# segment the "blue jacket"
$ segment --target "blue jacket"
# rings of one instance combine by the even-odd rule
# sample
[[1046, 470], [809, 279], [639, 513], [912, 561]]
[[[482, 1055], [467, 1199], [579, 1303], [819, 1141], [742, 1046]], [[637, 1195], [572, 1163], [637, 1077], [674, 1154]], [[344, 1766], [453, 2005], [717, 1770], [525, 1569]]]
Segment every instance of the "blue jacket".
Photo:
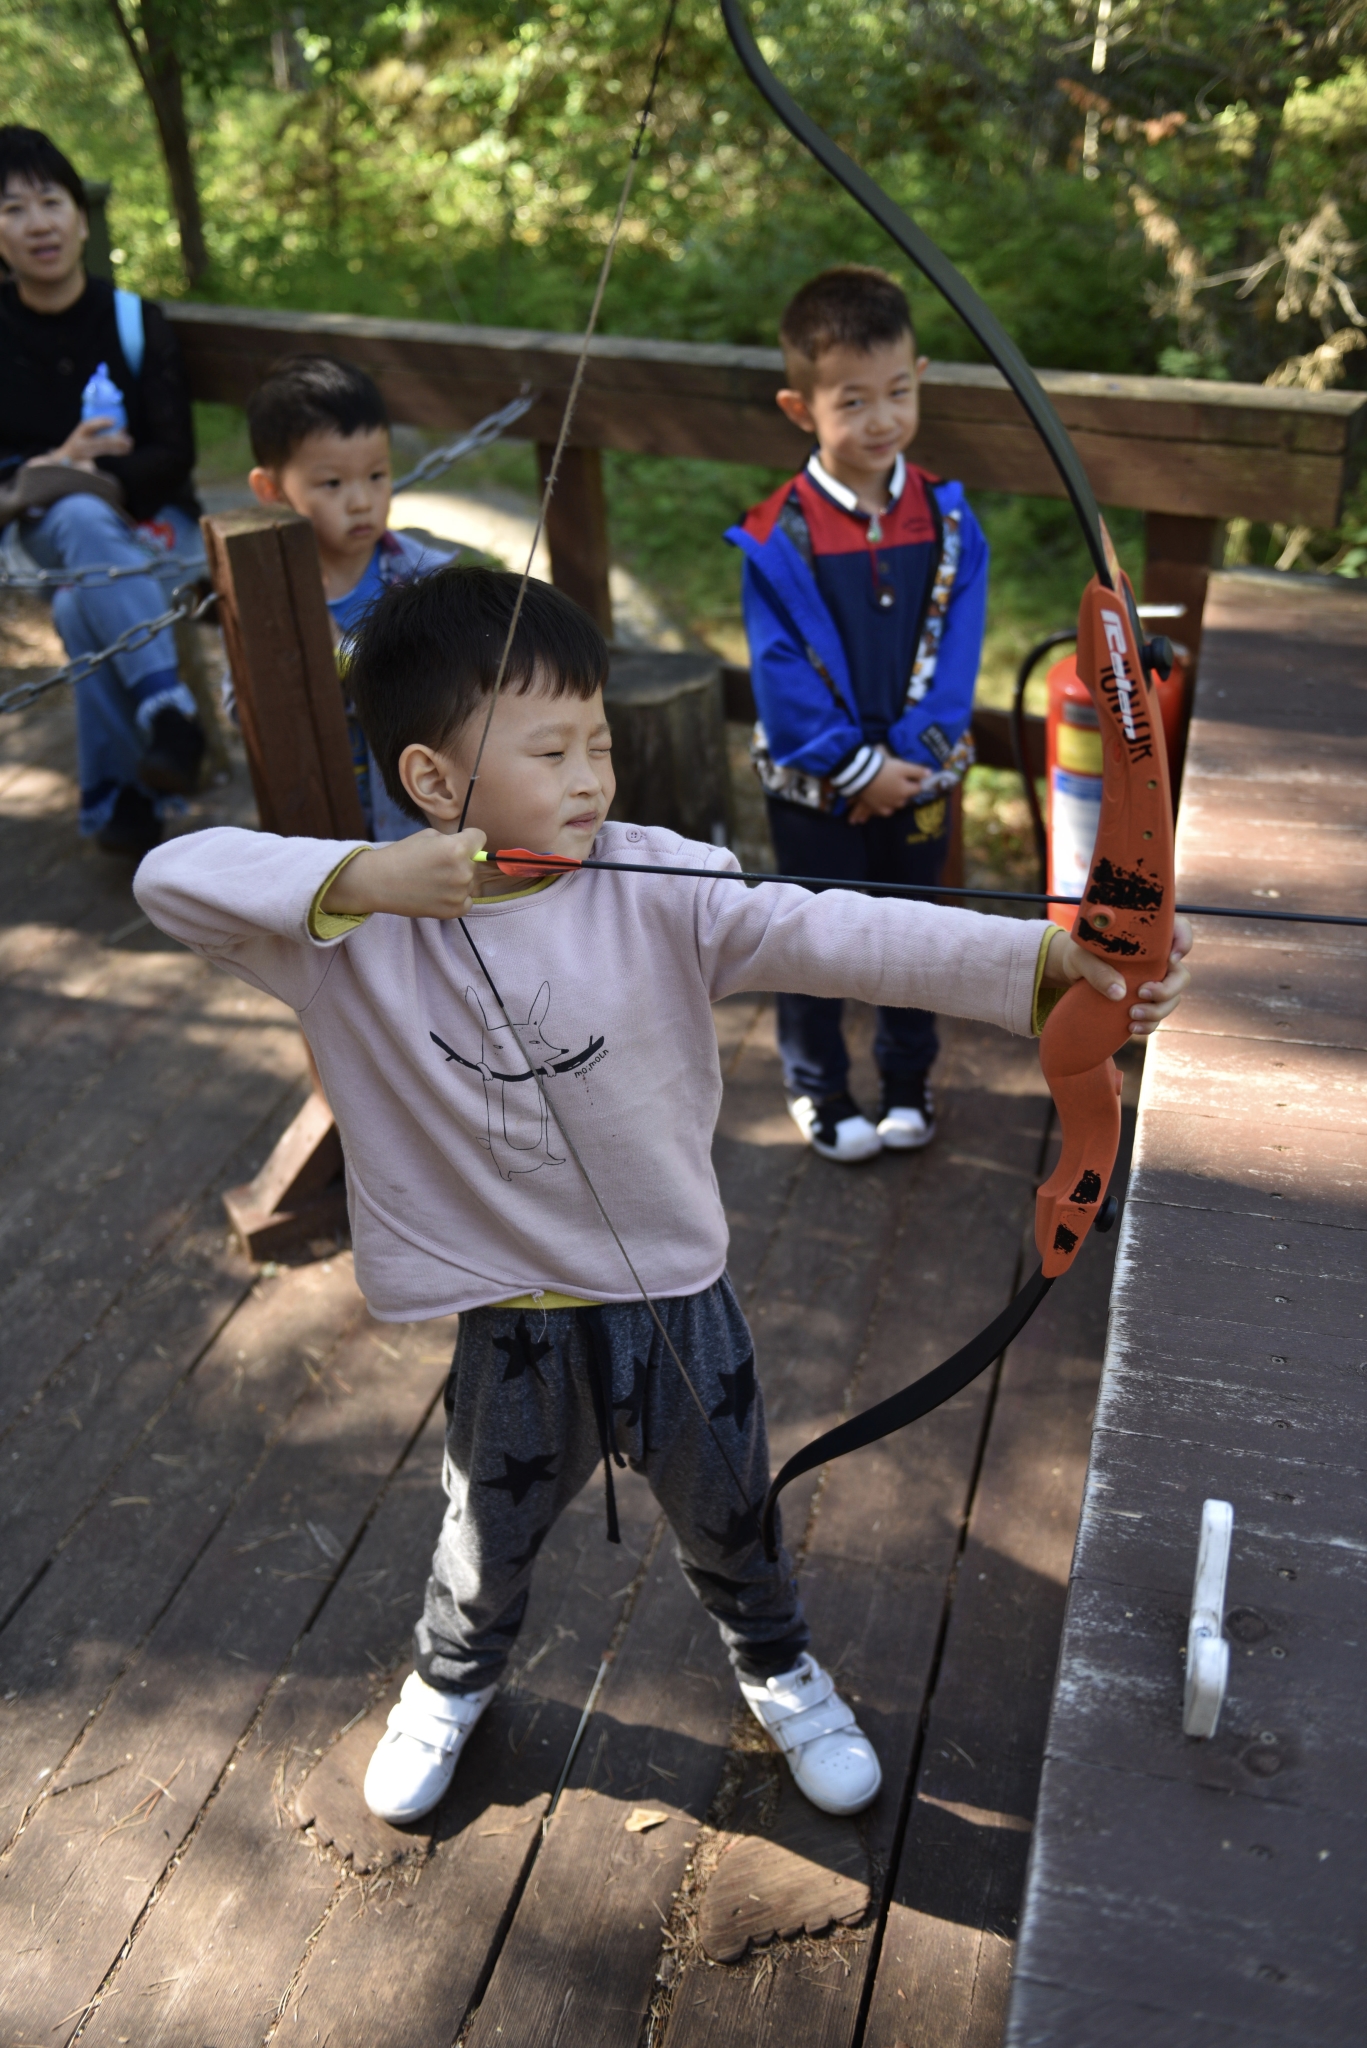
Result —
[[[808, 559], [790, 534], [794, 507], [814, 529], [809, 539], [818, 554], [832, 520], [843, 523], [861, 557], [866, 547], [851, 516], [827, 504], [805, 472], [788, 482], [726, 535], [744, 554], [742, 597], [759, 721], [753, 750], [762, 781], [771, 793], [813, 807], [840, 812], [877, 771], [885, 751], [938, 771], [926, 797], [952, 786], [972, 763], [970, 723], [985, 622], [988, 545], [958, 483], [937, 482], [910, 468], [899, 505], [908, 505], [902, 538], [889, 527], [884, 549], [924, 552], [914, 583], [922, 593], [919, 629], [904, 698], [891, 720], [872, 715], [857, 667], [859, 650], [847, 648]], [[829, 552], [849, 552], [850, 541], [836, 536]]]

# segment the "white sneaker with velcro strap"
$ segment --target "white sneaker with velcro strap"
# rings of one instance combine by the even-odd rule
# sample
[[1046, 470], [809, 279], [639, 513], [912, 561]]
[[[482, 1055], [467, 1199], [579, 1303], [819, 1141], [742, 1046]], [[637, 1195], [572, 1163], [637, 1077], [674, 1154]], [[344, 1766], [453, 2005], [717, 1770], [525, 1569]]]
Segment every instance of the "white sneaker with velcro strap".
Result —
[[857, 1814], [871, 1803], [881, 1786], [881, 1769], [871, 1743], [859, 1728], [854, 1713], [836, 1692], [832, 1679], [807, 1652], [791, 1671], [762, 1681], [741, 1679], [741, 1691], [757, 1720], [787, 1759], [798, 1789], [819, 1809], [837, 1815]]
[[370, 1811], [395, 1825], [419, 1819], [437, 1805], [449, 1787], [463, 1747], [497, 1688], [493, 1685], [472, 1694], [445, 1693], [429, 1685], [414, 1671], [406, 1679], [366, 1772], [363, 1795]]

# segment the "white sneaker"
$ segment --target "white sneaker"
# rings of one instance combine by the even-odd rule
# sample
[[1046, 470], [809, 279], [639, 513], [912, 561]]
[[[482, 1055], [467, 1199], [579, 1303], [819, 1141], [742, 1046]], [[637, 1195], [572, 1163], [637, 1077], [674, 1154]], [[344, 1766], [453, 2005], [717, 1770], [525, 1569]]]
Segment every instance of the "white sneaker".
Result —
[[936, 1125], [933, 1091], [927, 1078], [922, 1074], [909, 1081], [885, 1081], [877, 1133], [884, 1147], [894, 1150], [922, 1149], [935, 1137]]
[[472, 1694], [451, 1694], [434, 1688], [413, 1671], [404, 1682], [399, 1699], [388, 1716], [387, 1727], [372, 1756], [364, 1781], [364, 1799], [370, 1811], [392, 1824], [416, 1820], [438, 1804], [451, 1783], [461, 1751], [497, 1688], [493, 1685]]
[[789, 1101], [790, 1113], [804, 1137], [821, 1156], [843, 1163], [858, 1163], [876, 1155], [883, 1148], [879, 1134], [869, 1119], [865, 1117], [847, 1093], [819, 1101], [809, 1096], [798, 1097]]
[[787, 1758], [798, 1789], [819, 1809], [837, 1815], [857, 1814], [871, 1803], [881, 1786], [881, 1769], [872, 1745], [858, 1726], [851, 1708], [840, 1698], [830, 1677], [807, 1652], [792, 1670], [763, 1682], [741, 1680], [741, 1691], [756, 1718]]

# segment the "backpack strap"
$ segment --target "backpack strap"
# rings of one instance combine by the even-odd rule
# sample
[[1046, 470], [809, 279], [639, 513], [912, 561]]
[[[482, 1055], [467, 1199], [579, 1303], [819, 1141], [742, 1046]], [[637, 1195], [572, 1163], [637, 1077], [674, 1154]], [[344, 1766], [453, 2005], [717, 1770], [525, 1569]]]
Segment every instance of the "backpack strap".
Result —
[[139, 377], [144, 359], [145, 345], [143, 306], [139, 295], [116, 286], [114, 294], [116, 322], [120, 345], [129, 370], [135, 381]]

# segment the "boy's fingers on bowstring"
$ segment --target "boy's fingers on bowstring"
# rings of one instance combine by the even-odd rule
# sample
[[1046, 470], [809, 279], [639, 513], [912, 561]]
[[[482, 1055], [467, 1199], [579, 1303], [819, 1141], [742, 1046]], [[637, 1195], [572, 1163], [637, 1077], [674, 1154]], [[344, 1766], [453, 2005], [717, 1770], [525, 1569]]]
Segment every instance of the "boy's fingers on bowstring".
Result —
[[478, 828], [467, 828], [455, 834], [431, 834], [437, 843], [432, 856], [436, 865], [440, 905], [437, 914], [448, 919], [463, 916], [473, 900], [476, 879], [478, 872], [473, 855], [484, 847], [486, 834]]

